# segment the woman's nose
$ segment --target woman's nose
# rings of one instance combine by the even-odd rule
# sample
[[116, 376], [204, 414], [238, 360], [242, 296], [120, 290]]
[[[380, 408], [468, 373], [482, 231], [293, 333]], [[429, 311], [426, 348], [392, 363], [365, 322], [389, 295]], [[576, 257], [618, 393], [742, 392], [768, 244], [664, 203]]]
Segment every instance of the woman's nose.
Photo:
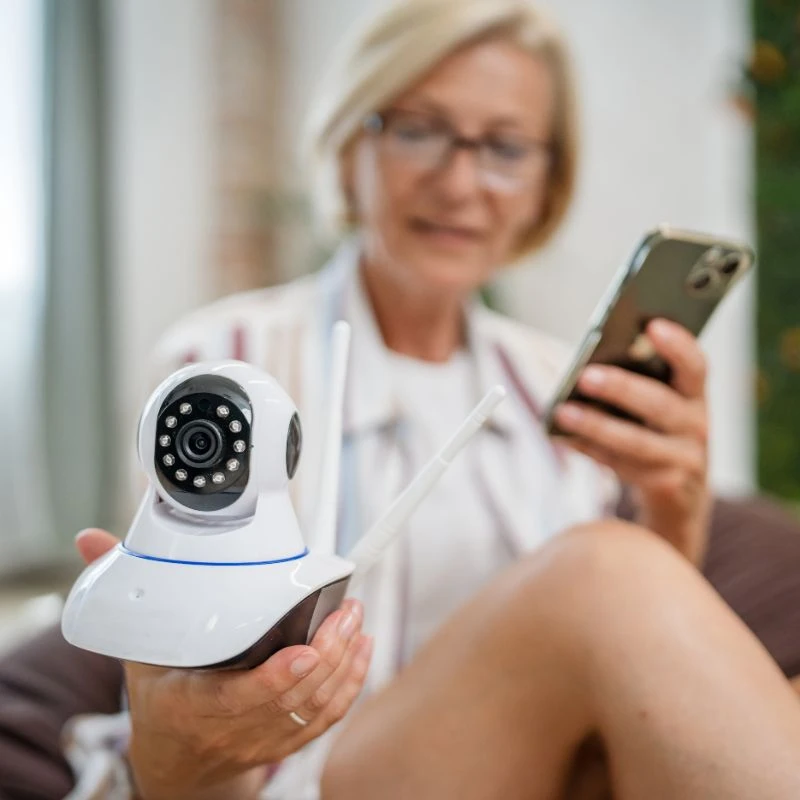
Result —
[[436, 180], [439, 187], [451, 200], [461, 200], [466, 199], [478, 193], [481, 187], [480, 176], [480, 170], [477, 153], [473, 149], [458, 148], [453, 150], [437, 172]]

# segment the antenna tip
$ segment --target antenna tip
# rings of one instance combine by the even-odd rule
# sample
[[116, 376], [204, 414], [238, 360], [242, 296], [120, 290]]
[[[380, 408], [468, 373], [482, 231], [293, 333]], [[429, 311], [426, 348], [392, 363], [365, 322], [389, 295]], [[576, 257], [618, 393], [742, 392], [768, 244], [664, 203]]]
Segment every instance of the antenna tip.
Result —
[[333, 328], [333, 333], [337, 336], [341, 336], [350, 332], [350, 327], [349, 323], [344, 320], [339, 320], [334, 323]]

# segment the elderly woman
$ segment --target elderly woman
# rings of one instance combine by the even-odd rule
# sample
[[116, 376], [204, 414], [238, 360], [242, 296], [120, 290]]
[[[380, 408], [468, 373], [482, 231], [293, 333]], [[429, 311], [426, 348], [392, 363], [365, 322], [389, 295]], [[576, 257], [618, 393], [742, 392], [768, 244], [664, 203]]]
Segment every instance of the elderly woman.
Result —
[[[558, 422], [571, 438], [558, 444], [546, 438], [539, 413], [565, 364], [565, 350], [546, 336], [487, 311], [472, 296], [505, 265], [537, 250], [557, 228], [569, 206], [575, 180], [577, 135], [572, 81], [562, 39], [550, 22], [526, 0], [403, 0], [380, 16], [350, 45], [312, 106], [311, 151], [317, 182], [313, 199], [343, 240], [331, 263], [318, 274], [282, 287], [226, 299], [189, 317], [166, 335], [158, 354], [159, 378], [188, 360], [234, 355], [273, 372], [296, 400], [306, 425], [307, 456], [296, 481], [295, 498], [301, 517], [314, 507], [321, 411], [332, 324], [341, 317], [353, 325], [353, 346], [346, 400], [340, 549], [345, 553], [487, 387], [499, 381], [511, 390], [508, 399], [409, 524], [404, 535], [354, 598], [327, 620], [310, 646], [288, 648], [248, 674], [200, 674], [126, 664], [131, 733], [126, 756], [135, 791], [143, 798], [314, 798], [321, 789], [332, 798], [521, 798], [566, 796], [581, 780], [580, 748], [594, 733], [604, 742], [619, 797], [788, 797], [800, 794], [800, 779], [790, 757], [800, 744], [800, 719], [791, 713], [791, 691], [757, 645], [698, 579], [692, 567], [704, 554], [709, 512], [703, 355], [688, 332], [660, 319], [648, 331], [675, 375], [669, 386], [613, 368], [594, 367], [580, 378], [584, 393], [615, 403], [651, 425], [635, 425], [573, 403], [559, 409]], [[634, 487], [639, 527], [603, 519], [617, 503], [617, 478]], [[87, 560], [106, 550], [114, 538], [92, 529], [78, 539]], [[332, 726], [348, 712], [363, 685], [371, 698], [342, 732]], [[92, 719], [72, 726], [77, 741]]]

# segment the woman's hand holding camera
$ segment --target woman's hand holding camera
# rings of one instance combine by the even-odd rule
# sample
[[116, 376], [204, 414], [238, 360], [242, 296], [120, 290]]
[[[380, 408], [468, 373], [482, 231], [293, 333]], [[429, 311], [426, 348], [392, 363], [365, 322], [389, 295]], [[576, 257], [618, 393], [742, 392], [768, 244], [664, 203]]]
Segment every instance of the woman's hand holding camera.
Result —
[[[348, 600], [321, 625], [310, 646], [285, 647], [257, 668], [247, 671], [211, 672], [169, 669], [126, 662], [125, 670], [132, 725], [132, 735], [128, 756], [136, 788], [143, 800], [192, 798], [202, 800], [220, 797], [255, 798], [267, 778], [266, 766], [277, 763], [323, 733], [347, 713], [363, 686], [371, 656], [372, 640], [361, 634], [363, 611], [358, 601]], [[90, 530], [79, 535], [76, 545], [87, 563], [94, 560], [116, 544], [117, 539], [104, 531]]]
[[638, 494], [639, 522], [662, 536], [695, 564], [700, 564], [706, 549], [711, 500], [708, 478], [708, 422], [705, 392], [706, 364], [704, 355], [695, 337], [680, 325], [659, 318], [648, 325], [647, 333], [656, 351], [672, 368], [671, 385], [617, 367], [594, 365], [584, 369], [577, 386], [583, 394], [615, 406], [642, 420], [644, 424], [626, 421], [583, 404], [567, 402], [557, 410], [555, 418], [560, 428], [569, 434], [566, 443], [616, 472], [620, 479], [635, 488]]

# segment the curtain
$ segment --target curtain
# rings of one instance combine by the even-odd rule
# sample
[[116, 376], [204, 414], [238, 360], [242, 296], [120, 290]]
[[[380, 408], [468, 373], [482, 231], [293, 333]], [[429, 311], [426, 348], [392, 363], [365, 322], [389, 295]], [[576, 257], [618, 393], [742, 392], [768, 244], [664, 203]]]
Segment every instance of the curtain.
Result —
[[35, 0], [7, 0], [0, 8], [0, 170], [4, 178], [0, 186], [0, 372], [0, 438], [3, 446], [0, 462], [0, 575], [31, 561], [47, 546], [50, 531], [43, 460], [40, 396], [36, 368], [41, 303], [44, 201], [43, 182], [43, 141], [44, 7]]
[[106, 252], [104, 69], [102, 0], [46, 0], [46, 107], [47, 195], [46, 258], [41, 373], [43, 429], [45, 433], [44, 456], [56, 544], [64, 546], [81, 527], [108, 524], [112, 517], [113, 466], [119, 455], [108, 452], [112, 419], [111, 351]]

